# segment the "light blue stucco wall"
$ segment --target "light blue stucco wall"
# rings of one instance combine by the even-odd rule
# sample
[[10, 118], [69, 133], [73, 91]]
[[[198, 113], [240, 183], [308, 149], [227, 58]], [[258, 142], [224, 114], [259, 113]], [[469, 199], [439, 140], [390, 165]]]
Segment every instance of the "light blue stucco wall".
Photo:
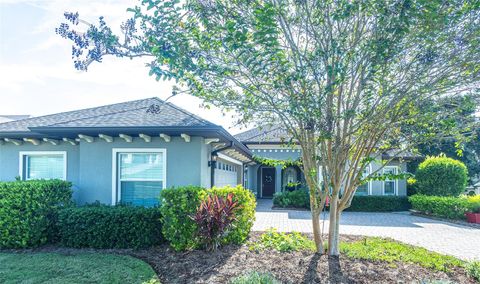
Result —
[[[287, 148], [279, 149], [275, 146], [268, 149], [266, 145], [249, 145], [252, 149], [253, 154], [256, 156], [272, 159], [283, 160], [292, 160], [294, 161], [301, 157], [301, 150], [293, 149], [288, 149], [287, 153]], [[248, 166], [248, 182], [247, 180], [248, 187], [260, 197], [261, 195], [261, 182], [259, 173], [260, 165]], [[371, 181], [370, 183], [371, 195], [383, 195], [383, 181]], [[397, 181], [397, 195], [404, 196], [407, 194], [406, 180], [402, 179]], [[387, 166], [398, 166], [398, 172], [406, 172], [407, 168], [407, 163], [396, 160], [389, 163]], [[277, 166], [276, 171], [276, 193], [281, 190], [278, 184], [281, 183], [281, 170]], [[381, 165], [381, 161], [373, 161], [371, 164], [371, 172], [378, 170]], [[255, 149], [256, 146], [263, 149]]]
[[152, 141], [147, 143], [142, 138], [136, 138], [130, 143], [116, 137], [113, 143], [109, 143], [98, 138], [92, 143], [82, 141], [75, 146], [64, 143], [56, 146], [44, 143], [37, 146], [25, 143], [19, 146], [8, 143], [0, 145], [0, 181], [13, 181], [19, 174], [19, 151], [67, 151], [67, 179], [74, 184], [74, 199], [79, 204], [89, 203], [97, 201], [107, 204], [112, 204], [112, 162], [113, 148], [125, 148], [128, 153], [128, 148], [159, 148], [166, 149], [166, 187], [174, 186], [195, 185], [209, 186], [210, 180], [210, 170], [208, 163], [210, 152], [210, 145], [205, 145], [203, 137], [191, 137], [191, 142], [185, 142], [181, 137], [172, 137], [170, 142], [166, 142], [159, 137], [152, 137]]
[[16, 146], [10, 143], [6, 143], [0, 146], [0, 181], [13, 181], [18, 176], [20, 176], [20, 160], [19, 155], [21, 151], [65, 151], [67, 155], [67, 179], [73, 183], [74, 197], [75, 199], [79, 197], [79, 145], [75, 146], [65, 143], [55, 146], [48, 143], [43, 143], [40, 145], [36, 146], [29, 143], [23, 143], [22, 145]]

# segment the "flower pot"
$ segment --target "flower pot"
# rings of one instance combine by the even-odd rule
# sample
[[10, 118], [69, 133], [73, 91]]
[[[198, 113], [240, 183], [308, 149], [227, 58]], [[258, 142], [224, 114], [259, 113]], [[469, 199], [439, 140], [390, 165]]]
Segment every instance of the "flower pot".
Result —
[[467, 212], [469, 213], [466, 213], [467, 220], [469, 223], [473, 223], [480, 224], [480, 213], [473, 213]]

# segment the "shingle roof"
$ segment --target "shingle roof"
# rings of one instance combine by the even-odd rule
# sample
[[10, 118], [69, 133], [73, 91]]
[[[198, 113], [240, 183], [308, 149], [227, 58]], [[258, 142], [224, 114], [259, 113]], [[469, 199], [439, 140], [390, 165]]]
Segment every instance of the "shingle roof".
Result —
[[289, 142], [290, 137], [285, 129], [280, 126], [276, 125], [268, 125], [266, 126], [258, 127], [238, 134], [233, 136], [238, 140], [245, 144], [252, 143], [282, 143]]
[[[33, 127], [47, 127], [51, 128], [60, 127], [129, 127], [151, 126], [164, 127], [187, 126], [191, 127], [200, 126], [216, 126], [216, 125], [170, 103], [163, 101], [157, 97], [145, 99], [91, 108], [48, 115], [3, 123], [0, 123], [0, 132], [28, 132]], [[150, 109], [154, 111], [146, 111]]]

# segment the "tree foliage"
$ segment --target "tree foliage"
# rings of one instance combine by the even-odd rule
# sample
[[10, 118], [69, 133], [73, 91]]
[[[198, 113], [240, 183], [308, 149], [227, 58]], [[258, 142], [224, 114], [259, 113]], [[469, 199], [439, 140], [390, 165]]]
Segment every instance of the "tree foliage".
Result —
[[99, 25], [89, 25], [86, 32], [79, 33], [74, 26], [80, 22], [78, 14], [66, 13], [67, 23], [62, 24], [56, 32], [74, 41], [73, 57], [77, 68], [85, 71], [92, 61], [101, 61], [104, 55], [129, 57], [148, 56], [152, 58], [149, 64], [150, 74], [158, 79], [174, 79], [177, 83], [174, 94], [185, 92], [202, 98], [207, 103], [240, 113], [239, 122], [281, 123], [302, 149], [303, 169], [310, 192], [313, 228], [318, 251], [323, 251], [319, 220], [319, 216], [328, 196], [330, 201], [329, 254], [338, 254], [338, 226], [341, 212], [350, 205], [356, 188], [363, 182], [363, 169], [385, 149], [397, 149], [395, 155], [437, 135], [461, 135], [455, 108], [437, 110], [432, 103], [458, 93], [469, 94], [476, 99], [476, 89], [480, 71], [480, 4], [474, 0], [335, 0], [329, 1], [299, 0], [143, 0], [140, 5], [130, 9], [134, 17], [122, 25], [122, 36], [114, 35], [101, 18]]

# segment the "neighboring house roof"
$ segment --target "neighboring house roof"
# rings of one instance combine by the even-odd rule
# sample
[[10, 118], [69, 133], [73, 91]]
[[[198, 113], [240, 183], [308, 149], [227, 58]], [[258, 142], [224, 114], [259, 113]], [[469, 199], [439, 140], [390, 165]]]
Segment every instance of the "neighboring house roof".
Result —
[[280, 126], [276, 125], [266, 125], [268, 126], [257, 127], [241, 133], [234, 135], [235, 138], [245, 144], [274, 144], [285, 143], [289, 142], [289, 136], [286, 130]]
[[54, 114], [0, 123], [0, 138], [14, 139], [19, 138], [77, 138], [79, 134], [96, 136], [102, 134], [116, 136], [120, 134], [133, 135], [144, 134], [158, 136], [159, 132], [169, 135], [180, 135], [184, 133], [193, 136], [201, 136], [211, 138], [218, 138], [220, 143], [231, 144], [230, 148], [234, 148], [251, 158], [251, 152], [247, 147], [238, 141], [222, 127], [200, 117], [161, 99], [155, 97], [151, 98], [85, 109]]
[[18, 120], [25, 119], [30, 117], [30, 115], [0, 115], [0, 123], [8, 122]]

